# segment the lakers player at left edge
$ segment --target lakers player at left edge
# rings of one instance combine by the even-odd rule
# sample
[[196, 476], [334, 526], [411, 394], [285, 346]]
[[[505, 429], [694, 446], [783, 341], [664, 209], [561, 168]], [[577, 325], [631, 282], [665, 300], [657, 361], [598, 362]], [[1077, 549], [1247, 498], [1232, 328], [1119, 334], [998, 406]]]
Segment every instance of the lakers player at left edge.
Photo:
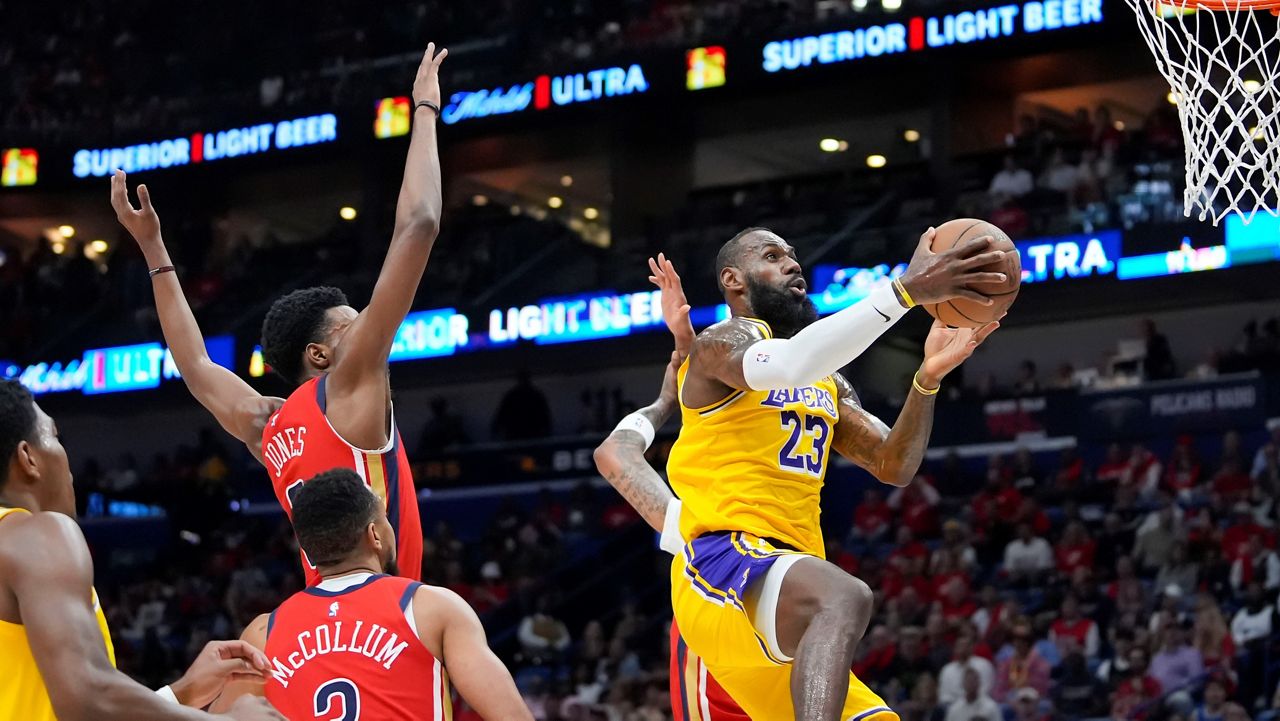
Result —
[[[246, 678], [261, 687], [268, 660], [243, 641], [217, 641], [207, 644], [183, 678], [153, 694], [114, 668], [114, 654], [104, 614], [92, 585], [93, 567], [87, 545], [73, 517], [76, 507], [69, 463], [53, 420], [38, 407], [27, 389], [14, 380], [0, 380], [0, 719], [28, 721], [147, 721], [162, 719], [213, 719], [198, 710], [218, 695], [226, 682]], [[283, 718], [263, 702], [247, 701], [231, 709], [227, 717], [248, 721]]]
[[[141, 210], [131, 206], [122, 171], [113, 175], [111, 199], [118, 218], [138, 243], [150, 268], [157, 311], [165, 338], [187, 388], [230, 434], [242, 441], [267, 469], [278, 500], [288, 515], [293, 494], [305, 480], [336, 467], [351, 468], [382, 498], [399, 546], [399, 573], [415, 581], [421, 577], [422, 539], [418, 502], [409, 464], [392, 411], [388, 361], [395, 335], [411, 307], [438, 232], [441, 209], [441, 183], [436, 134], [441, 94], [437, 73], [448, 52], [429, 43], [413, 84], [414, 121], [391, 241], [368, 306], [358, 313], [338, 288], [316, 287], [296, 290], [276, 300], [264, 320], [262, 346], [266, 362], [294, 389], [287, 400], [263, 396], [232, 372], [211, 362], [198, 325], [187, 303], [161, 233], [159, 220], [145, 185], [137, 187]], [[303, 555], [307, 586], [320, 582], [319, 573]], [[306, 260], [299, 256], [296, 268], [306, 268]]]

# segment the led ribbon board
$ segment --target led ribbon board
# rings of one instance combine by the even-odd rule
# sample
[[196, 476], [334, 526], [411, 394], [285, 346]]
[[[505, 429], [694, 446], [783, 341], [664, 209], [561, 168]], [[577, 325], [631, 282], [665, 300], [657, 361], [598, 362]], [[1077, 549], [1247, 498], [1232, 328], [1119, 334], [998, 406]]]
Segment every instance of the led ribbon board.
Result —
[[785, 72], [812, 66], [843, 63], [866, 58], [920, 51], [960, 44], [983, 43], [1009, 37], [1057, 30], [1103, 22], [1102, 0], [1033, 0], [1029, 2], [934, 16], [915, 16], [906, 21], [867, 26], [769, 42], [762, 48], [762, 68], [769, 73]]
[[191, 136], [170, 138], [122, 147], [78, 150], [73, 155], [73, 174], [79, 178], [108, 176], [118, 168], [130, 173], [195, 164], [332, 142], [337, 141], [337, 117], [331, 113], [223, 130], [195, 133]]

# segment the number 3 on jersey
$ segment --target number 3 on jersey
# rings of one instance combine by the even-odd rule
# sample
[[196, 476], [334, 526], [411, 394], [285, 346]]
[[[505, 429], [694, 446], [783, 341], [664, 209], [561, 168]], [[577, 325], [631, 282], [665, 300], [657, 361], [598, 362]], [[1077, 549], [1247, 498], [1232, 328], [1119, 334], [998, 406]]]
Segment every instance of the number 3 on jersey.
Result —
[[360, 717], [360, 700], [358, 688], [353, 682], [345, 678], [336, 678], [322, 684], [315, 691], [314, 702], [315, 718], [325, 721], [358, 721]]
[[[822, 476], [825, 459], [826, 443], [831, 430], [826, 419], [820, 416], [804, 414], [796, 411], [785, 410], [781, 412], [782, 429], [791, 433], [779, 452], [779, 465], [781, 469], [793, 472], [803, 472], [815, 476]], [[797, 451], [803, 437], [809, 437], [812, 443], [811, 452], [807, 454]]]

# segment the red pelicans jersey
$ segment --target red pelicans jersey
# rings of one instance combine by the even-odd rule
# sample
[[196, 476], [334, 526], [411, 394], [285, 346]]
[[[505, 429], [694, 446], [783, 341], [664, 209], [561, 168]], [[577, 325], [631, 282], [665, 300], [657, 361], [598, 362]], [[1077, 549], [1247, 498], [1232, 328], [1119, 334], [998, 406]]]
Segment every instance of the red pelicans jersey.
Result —
[[[265, 425], [262, 440], [262, 458], [271, 477], [275, 494], [282, 507], [291, 516], [291, 495], [307, 480], [323, 472], [340, 467], [353, 469], [385, 504], [387, 516], [397, 538], [397, 565], [402, 576], [416, 580], [421, 578], [423, 540], [416, 492], [409, 463], [393, 417], [389, 443], [381, 449], [370, 451], [359, 449], [346, 442], [333, 430], [326, 416], [325, 375], [300, 385]], [[320, 583], [319, 575], [303, 554], [302, 560], [308, 587]]]
[[264, 651], [271, 667], [265, 690], [266, 699], [288, 719], [323, 719], [335, 721], [399, 721], [403, 719], [448, 720], [452, 718], [447, 676], [441, 663], [420, 640], [413, 617], [412, 598], [422, 583], [392, 576], [358, 573], [323, 581], [295, 594], [270, 614]]

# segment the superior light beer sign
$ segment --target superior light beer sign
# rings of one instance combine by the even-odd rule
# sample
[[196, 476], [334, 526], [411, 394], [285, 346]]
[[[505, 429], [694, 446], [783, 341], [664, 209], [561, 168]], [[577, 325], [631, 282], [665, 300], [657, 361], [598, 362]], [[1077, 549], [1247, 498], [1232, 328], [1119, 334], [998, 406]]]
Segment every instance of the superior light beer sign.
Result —
[[73, 156], [73, 174], [79, 178], [108, 176], [117, 168], [131, 173], [195, 164], [332, 142], [337, 140], [337, 117], [333, 114], [323, 114], [269, 123], [264, 123], [222, 130], [195, 133], [189, 136], [164, 139], [122, 147], [78, 150]]
[[843, 63], [863, 58], [905, 53], [960, 44], [984, 42], [1008, 37], [1056, 30], [1097, 23], [1103, 20], [1102, 0], [1033, 0], [1029, 2], [935, 16], [916, 16], [905, 21], [875, 25], [769, 42], [762, 49], [762, 66], [765, 71], [772, 73], [794, 70], [815, 65]]

